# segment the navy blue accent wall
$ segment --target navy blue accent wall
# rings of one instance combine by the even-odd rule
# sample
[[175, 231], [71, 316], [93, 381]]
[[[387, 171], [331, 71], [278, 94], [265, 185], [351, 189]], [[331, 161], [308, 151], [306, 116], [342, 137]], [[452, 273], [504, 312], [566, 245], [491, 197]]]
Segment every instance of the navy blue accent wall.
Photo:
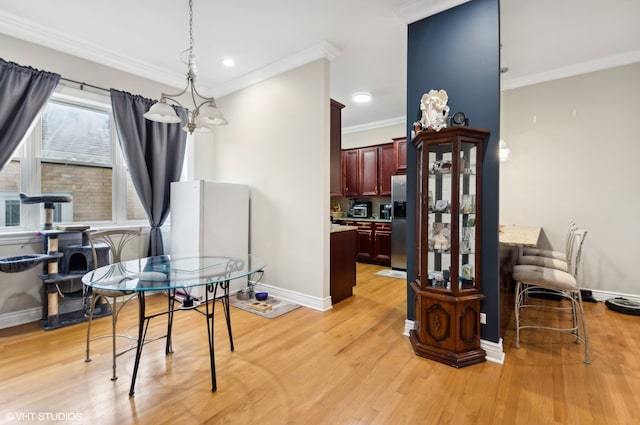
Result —
[[[499, 136], [500, 78], [499, 0], [474, 0], [408, 25], [407, 92], [407, 134], [411, 135], [411, 124], [419, 118], [421, 96], [432, 89], [445, 89], [449, 98], [450, 114], [460, 111], [468, 116], [470, 126], [489, 129], [491, 133], [490, 139], [485, 146], [483, 162], [482, 203], [482, 261], [481, 278], [483, 294], [487, 295], [482, 307], [487, 316], [487, 324], [482, 326], [482, 339], [498, 342], [500, 337], [498, 231], [499, 209], [499, 161], [497, 155]], [[408, 144], [407, 160], [408, 242], [409, 254], [415, 251], [416, 153], [412, 145]], [[408, 287], [407, 300], [408, 319], [414, 320], [414, 304], [413, 291]], [[408, 255], [407, 268], [409, 276], [415, 276], [415, 260], [413, 255]]]

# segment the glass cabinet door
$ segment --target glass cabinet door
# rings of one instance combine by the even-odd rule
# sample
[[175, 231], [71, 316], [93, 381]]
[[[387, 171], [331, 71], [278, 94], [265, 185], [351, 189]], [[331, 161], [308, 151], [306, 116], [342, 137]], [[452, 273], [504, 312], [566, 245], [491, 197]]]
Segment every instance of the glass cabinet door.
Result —
[[453, 144], [449, 143], [427, 144], [428, 160], [427, 202], [428, 208], [427, 221], [428, 241], [427, 272], [426, 283], [428, 287], [444, 290], [451, 290], [452, 254], [457, 243], [452, 237], [454, 233], [452, 214], [456, 200], [452, 197], [453, 191], [454, 176], [453, 163]]
[[476, 222], [478, 198], [478, 177], [477, 168], [479, 144], [458, 139], [446, 139], [435, 143], [427, 143], [419, 146], [418, 188], [421, 198], [419, 208], [421, 243], [421, 252], [417, 259], [420, 272], [424, 278], [420, 279], [422, 288], [431, 290], [456, 293], [467, 290], [478, 290], [476, 245], [478, 240], [476, 236]]
[[459, 228], [459, 289], [476, 289], [476, 230], [477, 172], [477, 147], [476, 143], [460, 142], [459, 198], [459, 208], [458, 212]]

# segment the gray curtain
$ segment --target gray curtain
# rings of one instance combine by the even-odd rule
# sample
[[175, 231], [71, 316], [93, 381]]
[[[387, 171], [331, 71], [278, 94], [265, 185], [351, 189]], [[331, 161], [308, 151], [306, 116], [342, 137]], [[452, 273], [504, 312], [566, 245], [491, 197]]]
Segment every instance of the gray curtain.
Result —
[[111, 89], [111, 100], [115, 124], [124, 158], [136, 190], [147, 215], [151, 229], [148, 256], [164, 255], [164, 249], [161, 228], [170, 212], [170, 183], [179, 180], [181, 174], [186, 144], [186, 132], [181, 129], [187, 121], [186, 110], [176, 107], [176, 111], [182, 119], [182, 124], [168, 124], [149, 121], [142, 116], [155, 101], [117, 90]]
[[0, 59], [0, 170], [8, 162], [17, 147], [26, 134], [30, 126], [48, 100], [55, 89], [60, 79], [60, 75], [34, 69], [30, 67], [26, 67]]

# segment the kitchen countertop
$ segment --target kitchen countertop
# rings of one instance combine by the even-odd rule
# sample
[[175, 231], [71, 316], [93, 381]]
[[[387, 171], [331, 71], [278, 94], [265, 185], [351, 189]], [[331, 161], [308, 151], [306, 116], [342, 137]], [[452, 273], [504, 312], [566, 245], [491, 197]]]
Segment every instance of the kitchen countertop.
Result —
[[523, 247], [536, 247], [538, 243], [539, 238], [542, 228], [539, 226], [504, 225], [503, 225], [499, 225], [499, 244], [504, 246]]
[[334, 218], [334, 223], [339, 222], [345, 221], [352, 222], [375, 222], [386, 223], [390, 223], [393, 221], [390, 219], [368, 218], [350, 217], [343, 217], [341, 218]]
[[330, 233], [342, 232], [347, 231], [353, 230], [357, 230], [359, 228], [356, 226], [350, 226], [346, 225], [332, 224], [331, 227]]

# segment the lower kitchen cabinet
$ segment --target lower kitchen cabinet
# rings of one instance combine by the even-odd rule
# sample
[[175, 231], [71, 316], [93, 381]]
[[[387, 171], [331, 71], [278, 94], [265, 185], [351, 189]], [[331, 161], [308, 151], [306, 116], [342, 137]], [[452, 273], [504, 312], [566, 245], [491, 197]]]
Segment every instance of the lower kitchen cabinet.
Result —
[[391, 262], [391, 224], [383, 223], [375, 223], [374, 236], [373, 238], [374, 242], [374, 251], [375, 255], [374, 259], [377, 263], [390, 266]]
[[359, 262], [377, 264], [387, 266], [391, 265], [391, 223], [355, 221], [343, 223], [350, 225], [357, 226], [356, 237], [356, 260]]
[[342, 231], [332, 232], [330, 236], [330, 292], [332, 305], [352, 296], [352, 289], [356, 282], [356, 260], [355, 256], [356, 234], [355, 230]]

